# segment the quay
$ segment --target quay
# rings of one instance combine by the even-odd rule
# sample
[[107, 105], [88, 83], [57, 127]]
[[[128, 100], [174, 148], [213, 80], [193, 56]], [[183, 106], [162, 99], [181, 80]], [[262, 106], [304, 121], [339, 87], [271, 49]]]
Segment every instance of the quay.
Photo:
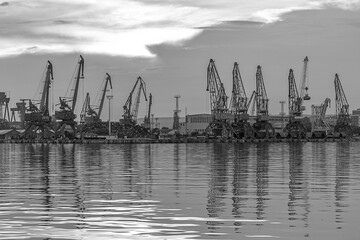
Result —
[[356, 142], [360, 141], [360, 138], [354, 137], [356, 138], [336, 138], [314, 139], [250, 139], [214, 139], [192, 138], [168, 139], [161, 139], [139, 138], [117, 139], [81, 139], [65, 140], [59, 139], [55, 140], [35, 139], [36, 140], [24, 139], [1, 139], [0, 143], [11, 143], [20, 144], [35, 143], [62, 144], [158, 144], [181, 143], [262, 143], [266, 142], [271, 143], [296, 142]]

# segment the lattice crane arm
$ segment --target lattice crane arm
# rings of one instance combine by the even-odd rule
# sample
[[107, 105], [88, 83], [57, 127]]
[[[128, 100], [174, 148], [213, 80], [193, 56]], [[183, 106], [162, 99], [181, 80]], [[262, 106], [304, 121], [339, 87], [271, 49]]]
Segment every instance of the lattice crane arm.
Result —
[[90, 97], [89, 93], [87, 93], [84, 101], [80, 115], [80, 121], [84, 121], [87, 113], [88, 111], [89, 106], [90, 108]]
[[257, 67], [256, 78], [256, 92], [255, 96], [256, 104], [257, 115], [261, 115], [263, 114], [268, 115], [268, 103], [269, 99], [268, 99], [264, 83], [263, 78], [261, 66], [259, 66]]
[[303, 62], [304, 62], [303, 67], [301, 79], [300, 92], [300, 97], [304, 100], [309, 100], [311, 99], [307, 92], [308, 90], [308, 61], [309, 61], [307, 56], [306, 56]]
[[108, 86], [108, 84], [111, 90], [112, 88], [111, 76], [107, 73], [106, 74], [105, 79], [105, 83], [104, 88], [103, 88], [101, 97], [98, 111], [97, 116], [100, 118], [103, 108], [105, 97]]
[[45, 81], [43, 87], [43, 91], [42, 89], [40, 104], [39, 109], [43, 114], [45, 116], [49, 116], [49, 91], [51, 83], [51, 82], [53, 79], [53, 67], [51, 62], [49, 60], [47, 63], [46, 70]]
[[72, 105], [71, 110], [74, 112], [77, 100], [78, 91], [79, 87], [80, 79], [84, 78], [84, 59], [80, 54], [80, 56], [77, 67], [77, 72], [74, 91], [72, 98]]
[[146, 101], [147, 101], [146, 90], [146, 85], [144, 81], [141, 77], [138, 77], [138, 81], [140, 82], [139, 88], [138, 88], [135, 100], [135, 105], [132, 114], [133, 118], [136, 119], [138, 115], [138, 111], [140, 102], [141, 93], [143, 93], [145, 100]]
[[337, 73], [336, 72], [334, 81], [335, 89], [335, 95], [336, 113], [338, 115], [349, 115], [349, 105], [347, 100], [341, 83], [339, 77]]
[[[143, 93], [147, 102], [146, 91], [146, 87], [145, 83], [141, 77], [139, 76], [137, 79], [136, 83], [135, 83], [125, 104], [123, 107], [124, 111], [124, 118], [129, 119], [136, 119], [137, 117], [138, 109], [140, 101], [141, 92], [143, 92]], [[133, 107], [133, 95], [138, 85], [140, 85], [139, 86], [137, 90], [135, 98], [135, 103]]]
[[289, 103], [289, 115], [292, 116], [300, 116], [302, 113], [303, 109], [302, 104], [303, 98], [299, 96], [294, 75], [292, 69], [290, 69], [289, 72], [288, 80], [289, 86], [289, 93], [288, 97]]
[[233, 83], [232, 96], [230, 102], [230, 107], [231, 111], [237, 114], [240, 113], [247, 113], [248, 107], [247, 98], [245, 90], [240, 72], [239, 67], [237, 62], [235, 62], [234, 65], [232, 73], [233, 73]]
[[206, 91], [210, 91], [210, 96], [211, 112], [214, 119], [222, 119], [223, 117], [222, 115], [228, 111], [227, 102], [228, 98], [226, 95], [224, 86], [221, 80], [215, 65], [215, 61], [211, 58], [207, 69], [207, 86]]
[[328, 107], [330, 107], [330, 102], [332, 101], [328, 98], [327, 97], [322, 105], [321, 106], [320, 117], [323, 121], [325, 118], [326, 112]]

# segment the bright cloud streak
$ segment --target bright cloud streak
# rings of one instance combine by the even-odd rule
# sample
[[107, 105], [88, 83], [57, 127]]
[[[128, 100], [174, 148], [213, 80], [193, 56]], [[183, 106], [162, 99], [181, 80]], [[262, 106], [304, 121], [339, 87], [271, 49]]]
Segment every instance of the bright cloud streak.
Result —
[[261, 21], [268, 23], [281, 20], [281, 15], [295, 10], [318, 9], [328, 6], [351, 10], [360, 6], [360, 0], [277, 0], [269, 1], [235, 0], [212, 0], [211, 2], [203, 0], [192, 1], [188, 0], [178, 1], [152, 0], [104, 0], [100, 1], [94, 0], [19, 0], [0, 3], [0, 33], [2, 37], [0, 41], [0, 56], [16, 55], [26, 53], [61, 53], [78, 52], [135, 57], [151, 57], [155, 56], [147, 49], [150, 45], [166, 43], [179, 44], [183, 41], [192, 38], [201, 32], [201, 28], [221, 23], [222, 21], [251, 20]]

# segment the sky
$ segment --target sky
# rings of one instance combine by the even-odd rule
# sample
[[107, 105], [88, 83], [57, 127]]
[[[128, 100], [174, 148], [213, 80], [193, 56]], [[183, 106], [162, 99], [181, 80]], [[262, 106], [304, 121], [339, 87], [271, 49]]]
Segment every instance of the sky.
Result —
[[[209, 60], [213, 58], [229, 99], [231, 94], [233, 63], [238, 62], [248, 97], [255, 88], [256, 65], [261, 65], [269, 101], [270, 114], [279, 114], [281, 100], [287, 101], [288, 89], [287, 77], [290, 68], [294, 69], [294, 74], [299, 87], [303, 58], [309, 56], [309, 93], [312, 98], [306, 105], [309, 114], [311, 104], [320, 105], [328, 96], [332, 101], [329, 113], [335, 112], [335, 93], [333, 84], [335, 73], [339, 75], [351, 109], [360, 108], [358, 89], [360, 89], [359, 73], [360, 59], [360, 0], [281, 0], [263, 1], [241, 0], [176, 0], [36, 0], [0, 1], [0, 91], [6, 91], [11, 98], [11, 107], [21, 98], [32, 98], [36, 96], [37, 88], [42, 79], [47, 60], [51, 61], [54, 67], [53, 100], [56, 104], [59, 96], [64, 96], [70, 82], [80, 54], [85, 58], [85, 77], [78, 102], [77, 113], [79, 115], [85, 93], [89, 92], [94, 101], [106, 73], [111, 75], [113, 82], [113, 93], [112, 120], [118, 120], [122, 114], [122, 108], [138, 76], [143, 78], [147, 86], [147, 95], [151, 92], [153, 96], [152, 111], [156, 117], [172, 116], [175, 105], [175, 95], [179, 94], [180, 116], [185, 114], [210, 113], [210, 98], [206, 88], [206, 71]], [[139, 117], [145, 116], [147, 102], [141, 99]], [[104, 109], [102, 118], [106, 119], [108, 109]]]

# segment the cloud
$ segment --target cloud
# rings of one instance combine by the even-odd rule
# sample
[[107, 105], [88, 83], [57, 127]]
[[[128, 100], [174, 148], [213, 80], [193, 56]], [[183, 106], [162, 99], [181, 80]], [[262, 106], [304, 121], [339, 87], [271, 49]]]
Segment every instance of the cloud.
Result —
[[10, 4], [8, 2], [4, 2], [0, 4], [0, 7], [8, 6]]
[[231, 21], [257, 22], [270, 23], [281, 20], [282, 15], [289, 12], [308, 9], [319, 9], [331, 6], [349, 10], [359, 7], [360, 0], [276, 0], [270, 1], [234, 0], [212, 0], [211, 2], [203, 0], [191, 1], [139, 0], [135, 1], [125, 0], [104, 0], [100, 1], [94, 0], [19, 0], [10, 3], [4, 1], [0, 6], [6, 6], [6, 11], [0, 15], [0, 33], [3, 37], [0, 41], [1, 52], [0, 57], [25, 53], [60, 53], [79, 52], [101, 54], [116, 56], [118, 55], [132, 57], [155, 57], [149, 46], [159, 44], [180, 44], [202, 32], [204, 28], [216, 26], [222, 22]]

